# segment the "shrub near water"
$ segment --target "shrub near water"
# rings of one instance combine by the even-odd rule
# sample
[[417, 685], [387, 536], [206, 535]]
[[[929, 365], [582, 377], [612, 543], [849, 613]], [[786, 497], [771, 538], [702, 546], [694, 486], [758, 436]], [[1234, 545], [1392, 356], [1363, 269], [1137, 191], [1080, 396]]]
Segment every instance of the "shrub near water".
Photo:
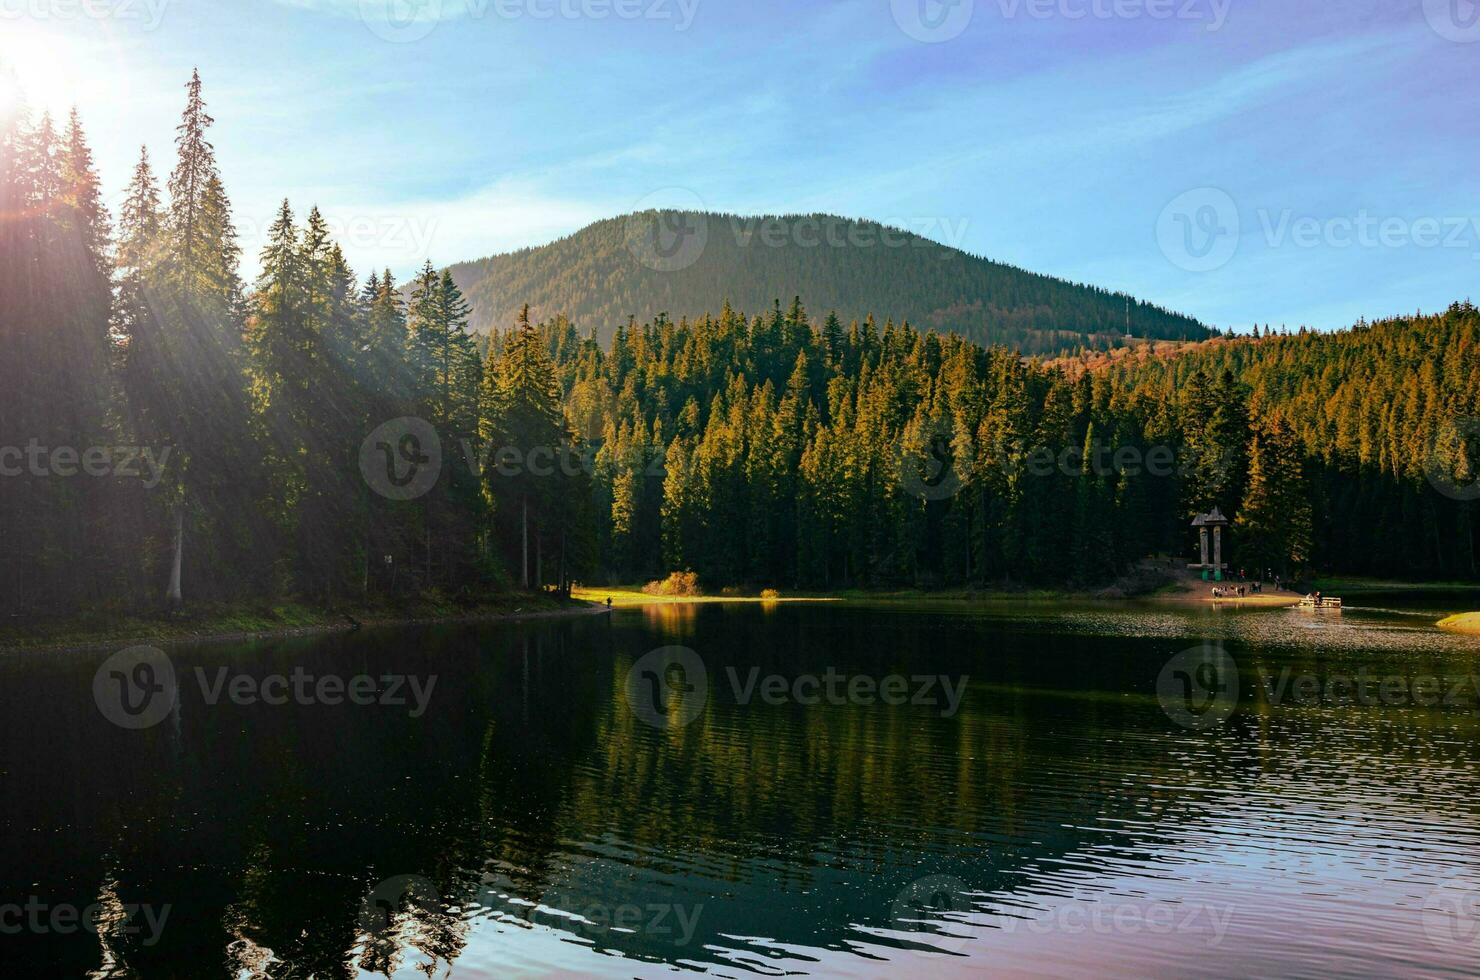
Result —
[[666, 579], [650, 582], [643, 587], [643, 592], [650, 595], [696, 597], [703, 595], [699, 585], [697, 574], [693, 571], [675, 572], [671, 573]]

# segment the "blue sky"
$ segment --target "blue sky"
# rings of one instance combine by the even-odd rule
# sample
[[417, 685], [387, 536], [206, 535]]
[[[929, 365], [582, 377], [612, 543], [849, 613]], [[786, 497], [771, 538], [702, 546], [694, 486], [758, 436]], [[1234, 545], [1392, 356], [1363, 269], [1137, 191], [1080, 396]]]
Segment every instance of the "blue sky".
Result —
[[254, 273], [261, 230], [284, 195], [302, 212], [316, 202], [342, 235], [358, 270], [386, 264], [404, 275], [428, 256], [440, 265], [549, 240], [597, 219], [648, 205], [677, 204], [744, 213], [822, 211], [891, 221], [1003, 262], [1128, 292], [1235, 330], [1257, 323], [1341, 327], [1359, 318], [1433, 309], [1472, 295], [1480, 270], [1480, 9], [1467, 0], [953, 0], [805, 0], [0, 0], [0, 49], [37, 105], [81, 108], [111, 195], [120, 190], [142, 142], [166, 170], [184, 82], [198, 64], [217, 123], [213, 135]]

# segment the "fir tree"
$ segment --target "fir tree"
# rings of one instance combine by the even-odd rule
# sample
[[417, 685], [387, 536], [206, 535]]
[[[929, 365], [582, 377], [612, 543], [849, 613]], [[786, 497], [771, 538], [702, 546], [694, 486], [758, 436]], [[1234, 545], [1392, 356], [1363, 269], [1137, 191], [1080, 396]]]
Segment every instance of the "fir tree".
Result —
[[1258, 569], [1274, 569], [1286, 575], [1303, 567], [1309, 561], [1312, 536], [1312, 508], [1296, 441], [1282, 418], [1275, 415], [1257, 427], [1249, 447], [1248, 488], [1234, 524], [1241, 561]]

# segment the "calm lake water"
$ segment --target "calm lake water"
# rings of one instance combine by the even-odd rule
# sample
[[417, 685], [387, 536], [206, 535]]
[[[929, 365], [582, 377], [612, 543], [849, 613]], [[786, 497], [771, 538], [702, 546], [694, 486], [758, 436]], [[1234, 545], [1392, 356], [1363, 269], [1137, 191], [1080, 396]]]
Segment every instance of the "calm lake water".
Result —
[[[170, 647], [168, 663], [103, 665], [106, 654], [2, 658], [4, 756], [0, 766], [0, 968], [10, 976], [442, 977], [756, 975], [1472, 976], [1480, 966], [1480, 641], [1434, 630], [1436, 613], [1464, 606], [1437, 600], [1333, 613], [1051, 604], [818, 604], [674, 606], [528, 623], [389, 630], [275, 643]], [[149, 689], [169, 711], [147, 728], [153, 706], [127, 695]], [[336, 681], [374, 704], [345, 703]]]

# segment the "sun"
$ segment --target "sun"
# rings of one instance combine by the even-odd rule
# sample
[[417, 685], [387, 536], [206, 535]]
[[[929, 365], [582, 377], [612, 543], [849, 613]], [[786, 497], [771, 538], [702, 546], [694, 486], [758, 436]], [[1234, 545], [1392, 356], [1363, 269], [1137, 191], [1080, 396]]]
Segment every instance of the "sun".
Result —
[[71, 106], [85, 102], [98, 83], [100, 66], [83, 56], [76, 42], [65, 36], [43, 31], [31, 25], [12, 24], [0, 39], [0, 115], [8, 115], [24, 105], [34, 112], [49, 111], [55, 116], [63, 115]]

